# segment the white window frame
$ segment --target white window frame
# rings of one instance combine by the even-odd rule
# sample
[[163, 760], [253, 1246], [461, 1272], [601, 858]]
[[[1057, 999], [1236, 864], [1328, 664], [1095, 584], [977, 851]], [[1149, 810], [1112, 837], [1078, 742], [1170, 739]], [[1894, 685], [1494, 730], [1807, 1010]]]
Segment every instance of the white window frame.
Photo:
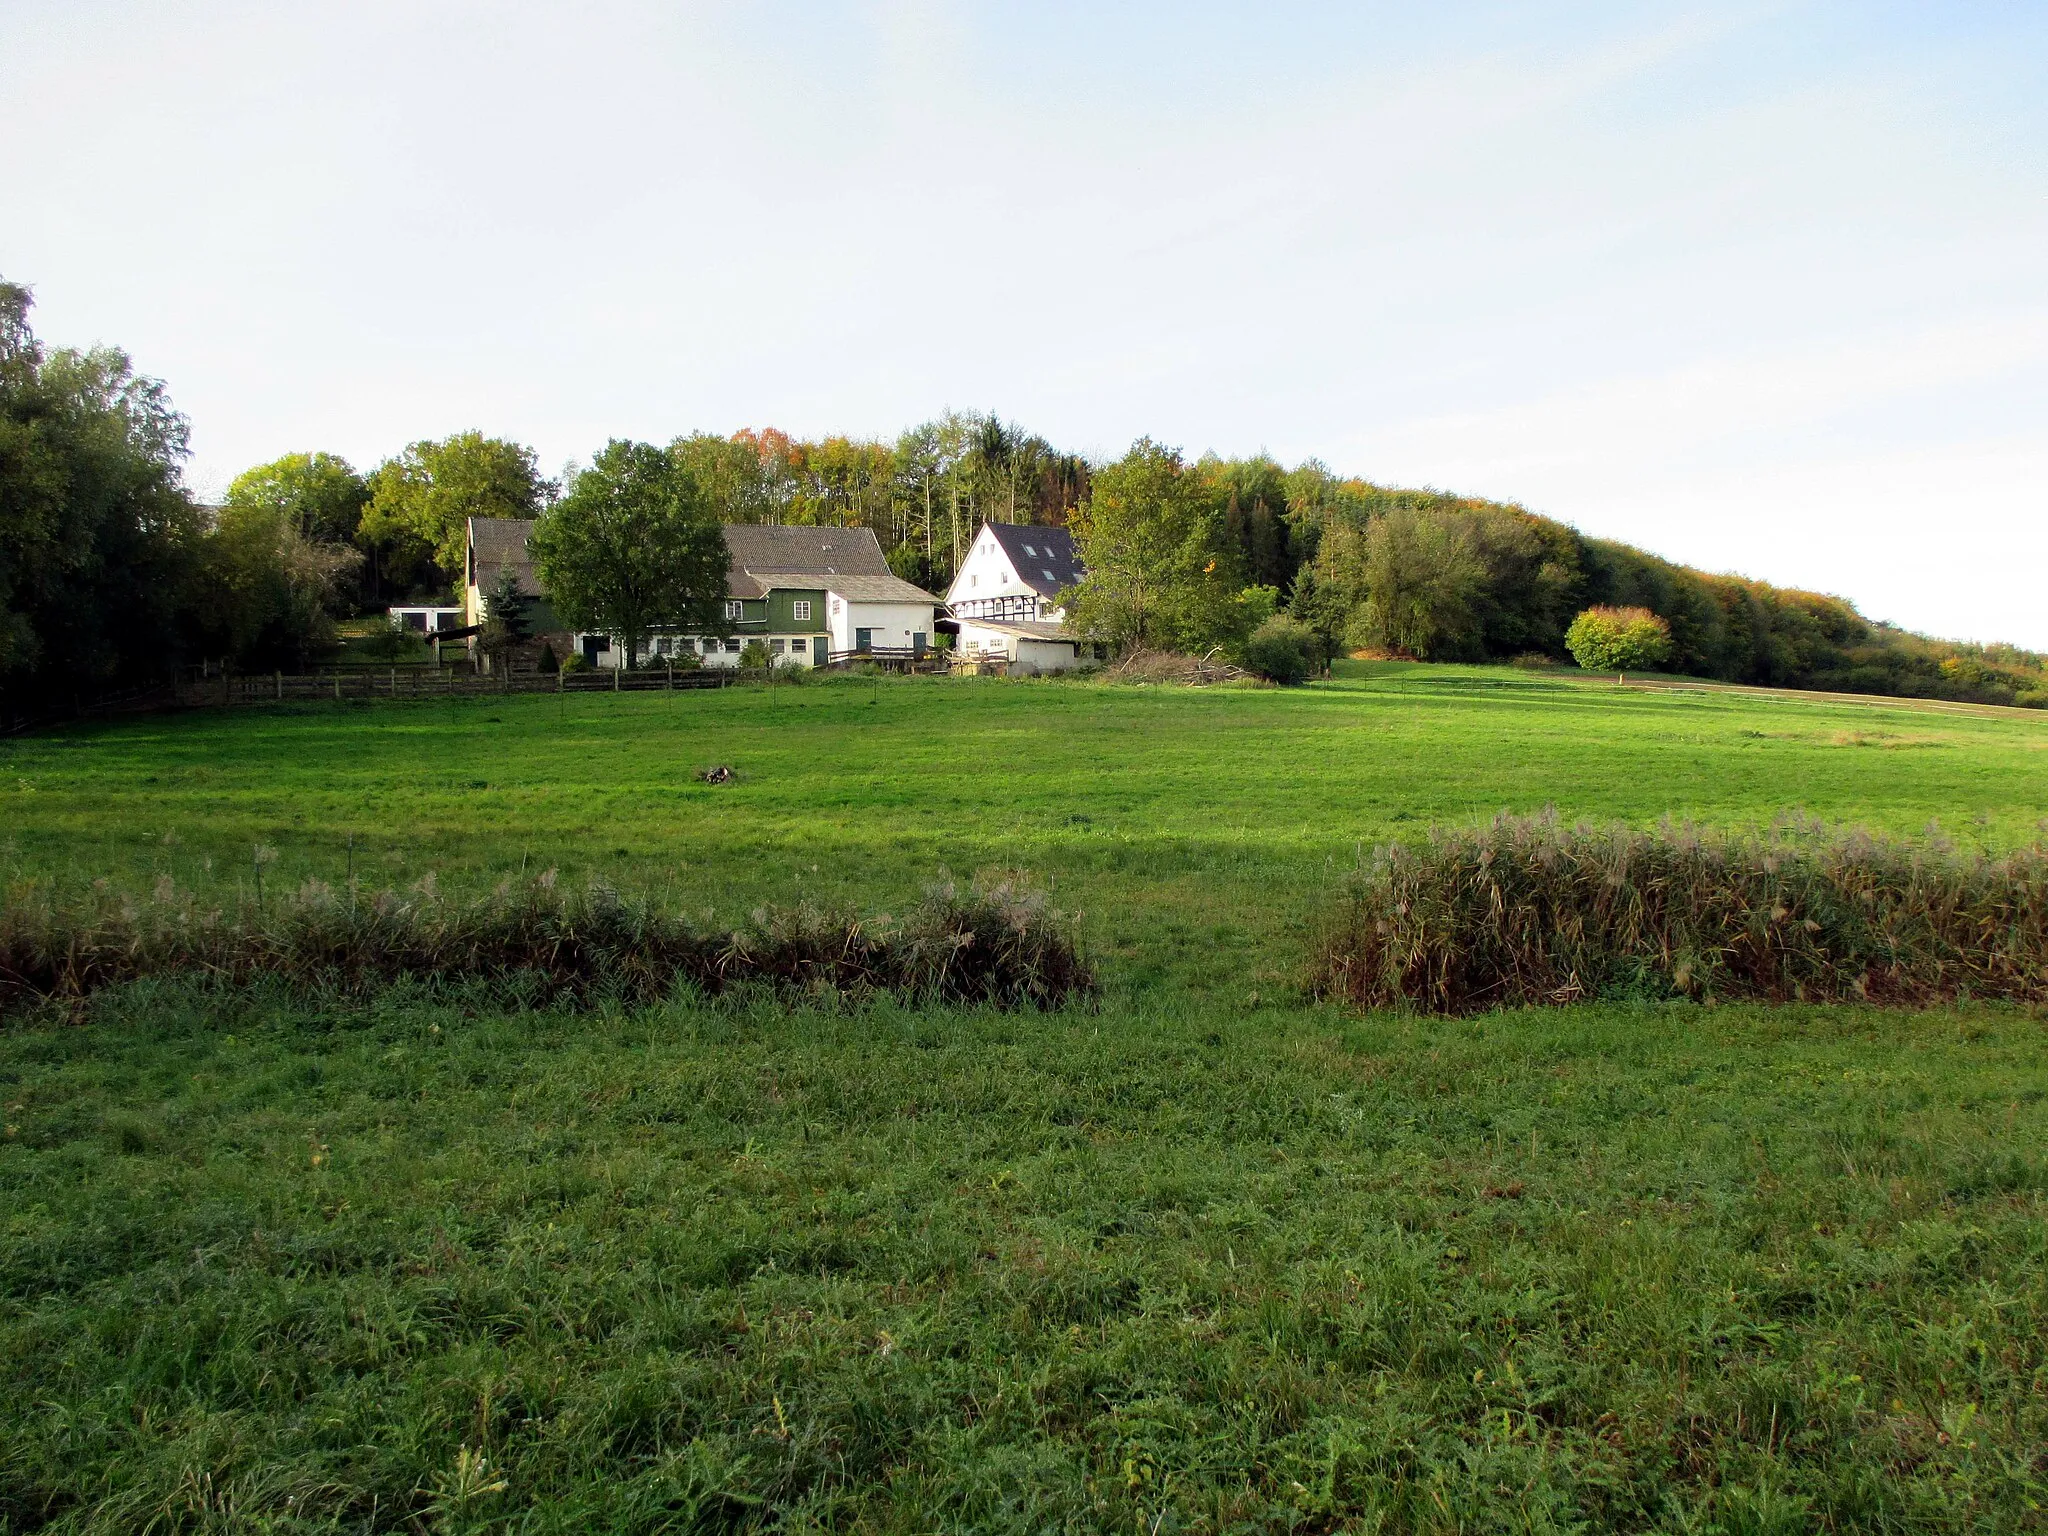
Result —
[[793, 600], [793, 617], [796, 622], [810, 623], [812, 616], [812, 605], [811, 600]]
[[725, 602], [725, 617], [729, 619], [742, 619], [744, 614], [743, 601], [734, 599], [730, 599]]

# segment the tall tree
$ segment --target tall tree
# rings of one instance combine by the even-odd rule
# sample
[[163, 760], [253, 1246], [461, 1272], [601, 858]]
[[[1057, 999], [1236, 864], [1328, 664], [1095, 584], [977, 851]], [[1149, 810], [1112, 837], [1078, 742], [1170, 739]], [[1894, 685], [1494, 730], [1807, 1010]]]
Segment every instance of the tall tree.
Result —
[[468, 519], [475, 517], [528, 519], [537, 516], [554, 488], [539, 473], [532, 449], [470, 430], [439, 441], [417, 441], [375, 470], [369, 480], [371, 497], [360, 524], [361, 537], [378, 547], [393, 577], [416, 571], [420, 561], [431, 561], [446, 583], [460, 580], [465, 560]]
[[361, 554], [349, 544], [313, 538], [290, 509], [247, 498], [224, 505], [202, 551], [201, 573], [193, 594], [193, 614], [204, 637], [220, 654], [231, 655], [250, 666], [303, 668], [337, 643], [336, 615], [347, 609]]
[[1394, 651], [1423, 659], [1460, 659], [1479, 656], [1481, 638], [1478, 609], [1484, 594], [1485, 569], [1467, 529], [1460, 522], [1399, 507], [1373, 520], [1362, 543], [1365, 602], [1353, 623], [1351, 642]]
[[757, 524], [777, 521], [778, 501], [756, 434], [751, 441], [745, 433], [727, 437], [701, 432], [674, 439], [668, 448], [673, 459], [699, 484], [720, 523]]
[[136, 374], [126, 354], [111, 348], [45, 351], [28, 322], [33, 300], [28, 288], [0, 280], [0, 678], [15, 698], [51, 697], [156, 676], [178, 653], [181, 615], [204, 528], [180, 478], [190, 430], [159, 381]]
[[328, 544], [347, 544], [354, 541], [371, 493], [368, 483], [343, 458], [323, 452], [290, 454], [244, 471], [231, 483], [223, 499], [224, 508], [263, 508], [291, 518], [308, 538]]
[[542, 514], [528, 540], [537, 575], [556, 613], [573, 628], [616, 635], [622, 642], [631, 668], [651, 630], [676, 626], [700, 633], [722, 633], [727, 626], [721, 614], [727, 574], [727, 547], [708, 498], [693, 476], [659, 447], [613, 439], [575, 480], [565, 496]]
[[1214, 498], [1176, 451], [1143, 438], [1120, 460], [1094, 475], [1088, 500], [1077, 509], [1071, 524], [1087, 574], [1067, 601], [1071, 622], [1086, 635], [1122, 647], [1201, 648], [1229, 637], [1234, 624], [1234, 597], [1240, 585], [1234, 559], [1222, 545]]

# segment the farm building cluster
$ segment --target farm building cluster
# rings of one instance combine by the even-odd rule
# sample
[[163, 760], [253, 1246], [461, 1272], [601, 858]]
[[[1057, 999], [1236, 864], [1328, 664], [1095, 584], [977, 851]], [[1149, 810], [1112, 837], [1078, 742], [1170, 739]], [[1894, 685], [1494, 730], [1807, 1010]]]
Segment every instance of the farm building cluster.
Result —
[[[771, 665], [817, 667], [859, 659], [921, 663], [944, 651], [957, 663], [1027, 675], [1070, 670], [1082, 663], [1088, 648], [1067, 628], [1063, 596], [1084, 574], [1074, 543], [1066, 528], [984, 524], [944, 598], [938, 597], [893, 573], [871, 528], [725, 524], [727, 567], [722, 623], [715, 634], [668, 628], [648, 636], [643, 660], [736, 668], [750, 645], [760, 644]], [[528, 549], [530, 520], [471, 518], [460, 606], [407, 605], [390, 608], [391, 620], [438, 643], [462, 643], [473, 651], [493, 594], [508, 573], [527, 604], [534, 644], [598, 669], [626, 666], [625, 646], [616, 635], [571, 630], [554, 614]]]

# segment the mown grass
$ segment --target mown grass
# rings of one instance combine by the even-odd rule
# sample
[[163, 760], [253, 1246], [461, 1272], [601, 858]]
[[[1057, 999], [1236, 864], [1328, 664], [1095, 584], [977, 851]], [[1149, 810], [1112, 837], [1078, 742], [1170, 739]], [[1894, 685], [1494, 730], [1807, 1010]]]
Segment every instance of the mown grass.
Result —
[[[2048, 796], [2048, 721], [1710, 694], [1647, 695], [1503, 671], [1381, 667], [1288, 694], [868, 681], [767, 692], [236, 712], [137, 722], [0, 745], [7, 880], [67, 900], [104, 875], [134, 890], [346, 878], [480, 890], [522, 867], [604, 877], [690, 913], [796, 901], [901, 911], [936, 871], [1028, 870], [1083, 920], [1107, 990], [1099, 1011], [1022, 1015], [877, 1005], [814, 1011], [768, 1000], [520, 1013], [487, 992], [339, 997], [146, 981], [0, 1033], [0, 1530], [1516, 1530], [2039, 1530], [2048, 1484], [2047, 1050], [2034, 1012], [1604, 1005], [1454, 1019], [1347, 1013], [1300, 1000], [1309, 931], [1363, 843], [1499, 810], [1753, 826], [1785, 807], [1907, 834], [1933, 820], [1996, 849], [2029, 843]], [[696, 784], [709, 762], [737, 763], [738, 785]]]
[[1667, 1529], [2039, 1529], [2048, 1430], [2041, 1023], [2025, 1014], [1587, 1008], [1444, 1022], [1299, 1010], [1112, 1009], [1100, 1017], [682, 1007], [598, 1016], [482, 1014], [389, 996], [363, 1013], [312, 1012], [283, 996], [135, 989], [83, 1027], [39, 1026], [0, 1036], [9, 1129], [1, 1146], [0, 1517], [17, 1529], [690, 1530], [750, 1525], [870, 1530]]

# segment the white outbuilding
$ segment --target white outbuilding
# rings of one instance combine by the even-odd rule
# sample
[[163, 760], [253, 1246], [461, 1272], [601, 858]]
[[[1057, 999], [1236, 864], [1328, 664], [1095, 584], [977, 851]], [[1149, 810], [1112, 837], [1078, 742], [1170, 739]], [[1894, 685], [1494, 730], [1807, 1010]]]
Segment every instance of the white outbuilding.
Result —
[[1072, 670], [1079, 664], [1079, 644], [1060, 622], [1034, 620], [962, 619], [958, 620], [957, 654], [965, 660], [1004, 661], [1011, 675], [1031, 675]]

